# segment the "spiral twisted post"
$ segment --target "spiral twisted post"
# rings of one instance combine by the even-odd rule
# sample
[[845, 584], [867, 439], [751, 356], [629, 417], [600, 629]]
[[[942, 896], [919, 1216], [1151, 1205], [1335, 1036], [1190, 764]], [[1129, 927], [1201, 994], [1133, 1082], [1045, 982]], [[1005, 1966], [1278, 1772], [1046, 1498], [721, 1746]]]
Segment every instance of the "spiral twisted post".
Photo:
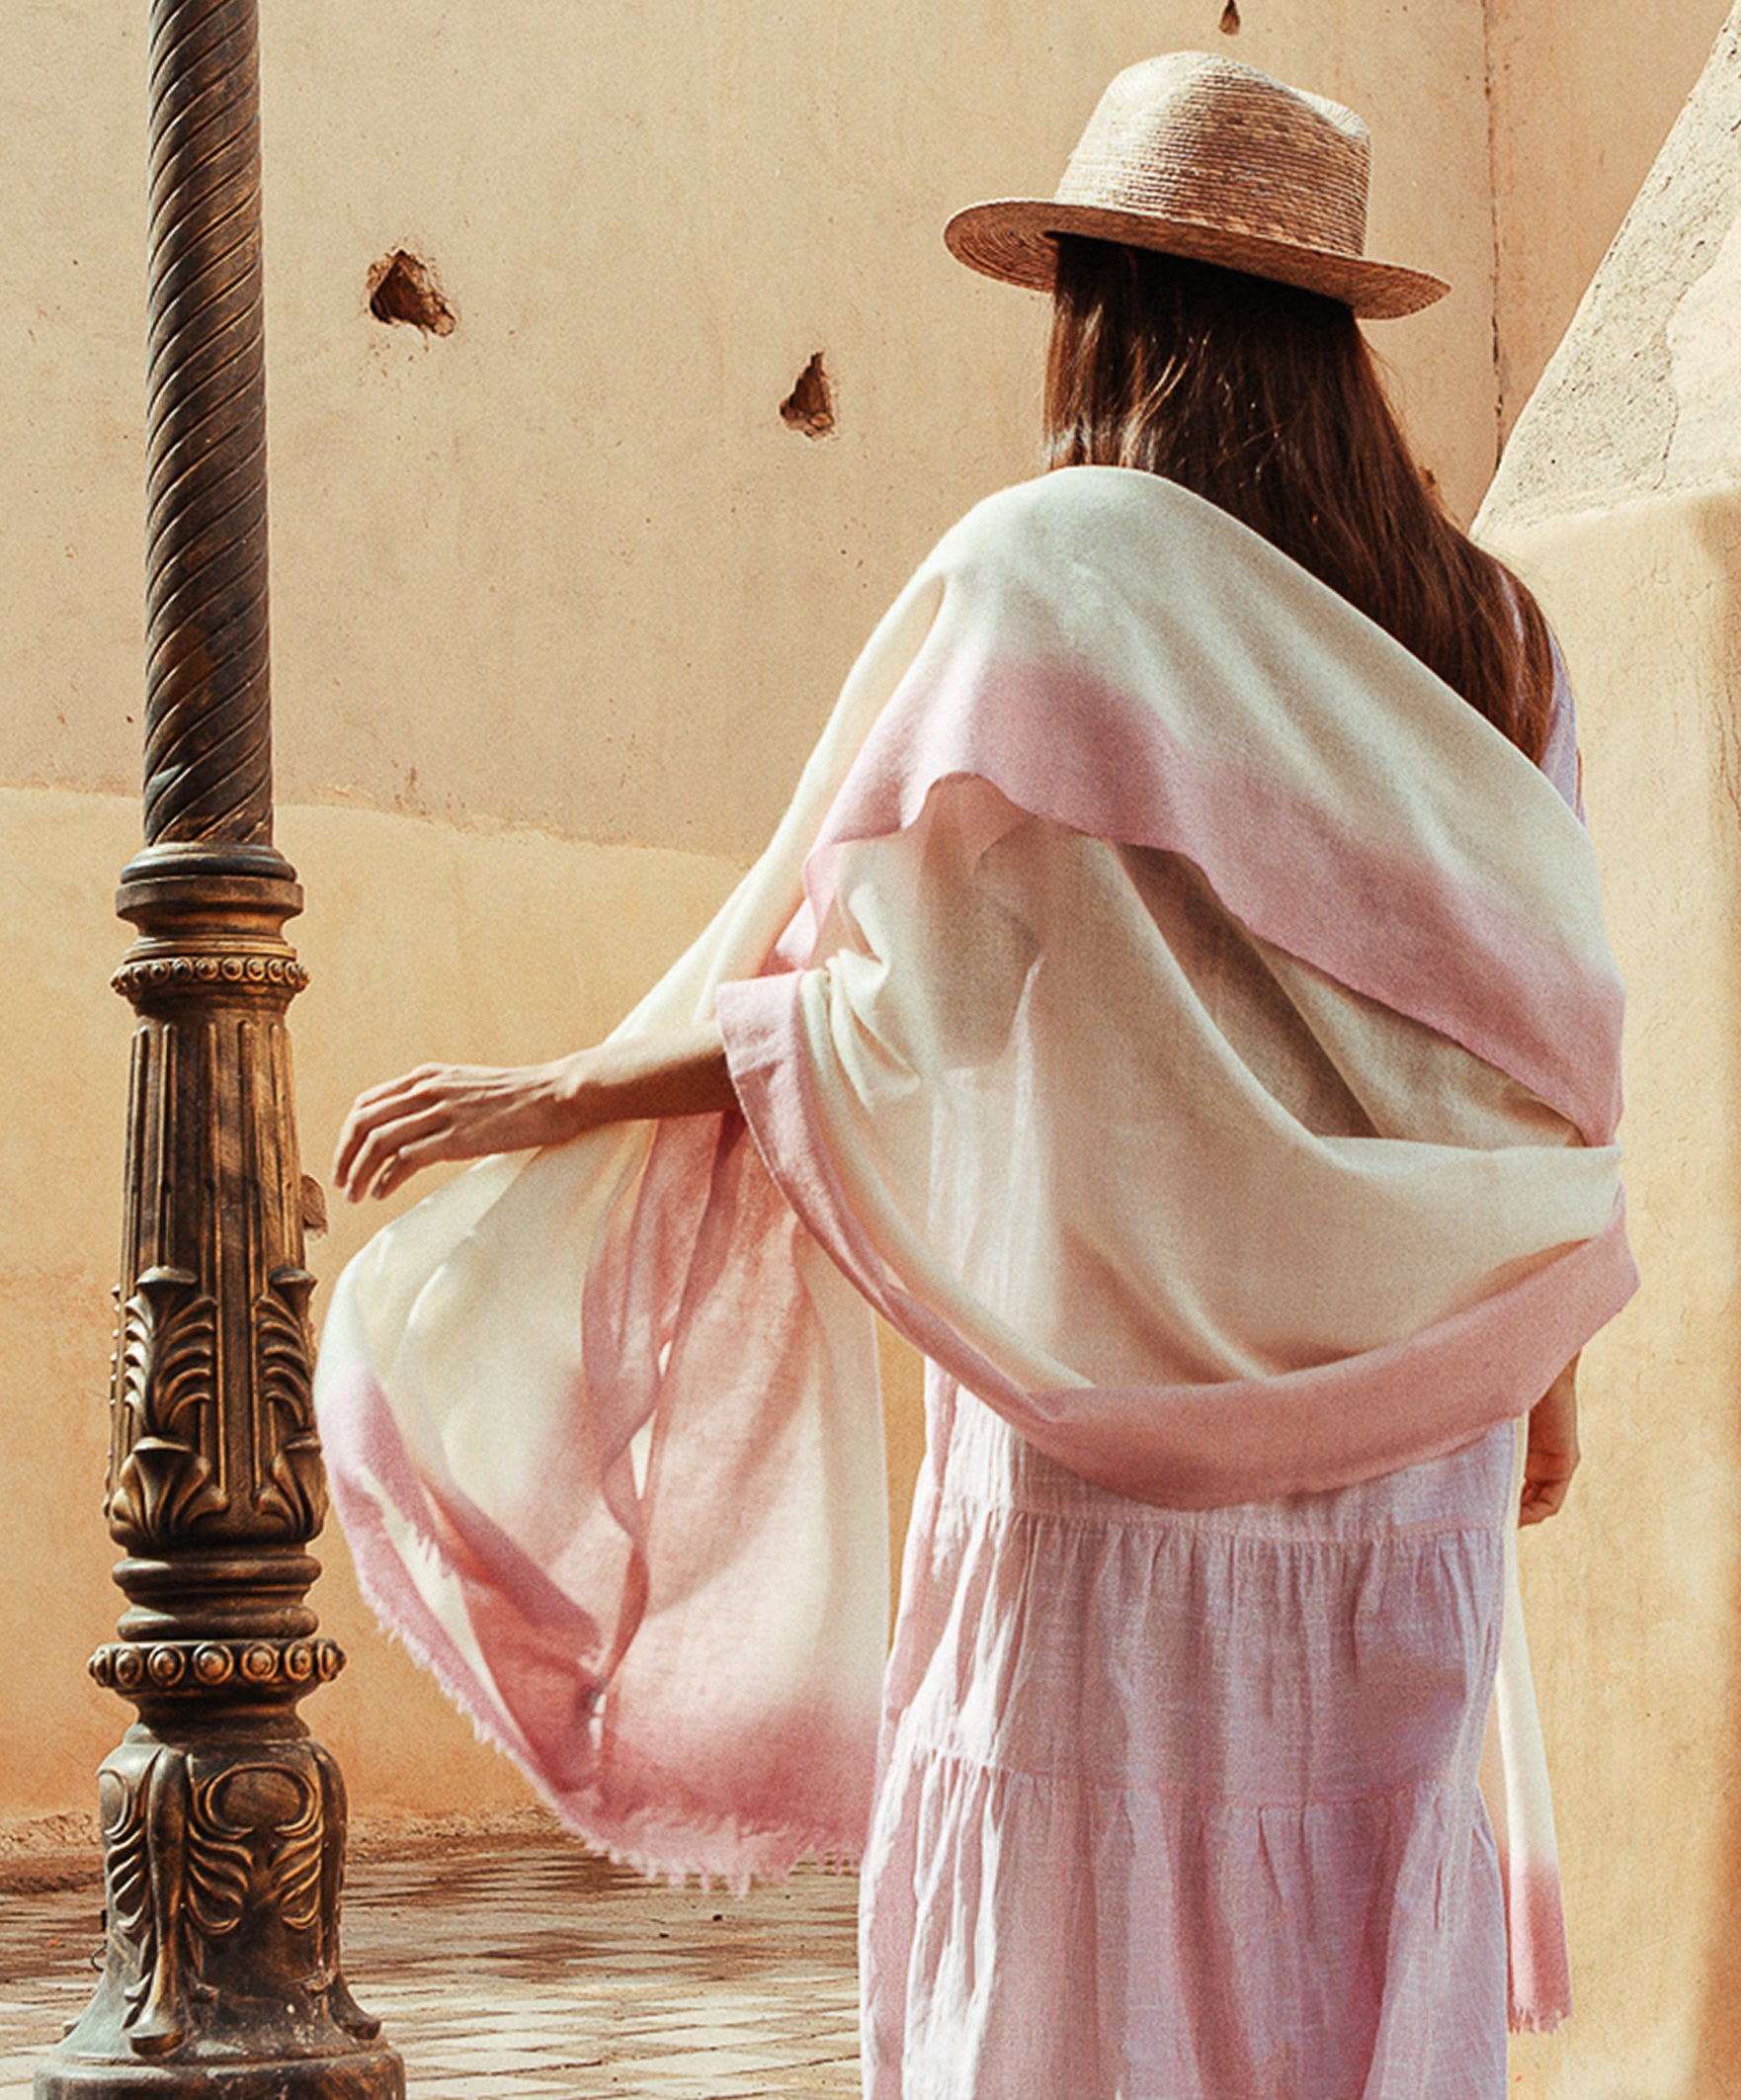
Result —
[[113, 981], [135, 1009], [107, 1517], [124, 1554], [115, 1575], [127, 1601], [115, 1640], [91, 1658], [92, 1675], [134, 1705], [138, 1718], [98, 1775], [105, 1861], [105, 1969], [91, 2004], [36, 2077], [38, 2100], [401, 2100], [403, 2067], [347, 1990], [338, 1961], [346, 1811], [338, 1766], [297, 1717], [298, 1700], [343, 1666], [305, 1600], [327, 1495], [310, 1395], [309, 1293], [286, 1014], [306, 976], [282, 932], [302, 894], [272, 837], [257, 0], [155, 0], [151, 14], [148, 639], [143, 846], [123, 875], [117, 907], [138, 935]]
[[144, 808], [145, 843], [200, 841], [271, 845], [272, 830], [264, 356], [256, 0], [156, 0], [151, 22], [147, 590], [148, 632]]

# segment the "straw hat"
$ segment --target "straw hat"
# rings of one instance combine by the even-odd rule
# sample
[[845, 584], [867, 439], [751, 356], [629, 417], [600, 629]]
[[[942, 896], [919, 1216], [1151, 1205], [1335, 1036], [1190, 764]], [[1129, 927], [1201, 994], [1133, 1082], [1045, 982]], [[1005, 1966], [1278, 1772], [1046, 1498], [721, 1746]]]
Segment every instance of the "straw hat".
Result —
[[1057, 234], [1074, 233], [1190, 257], [1329, 294], [1366, 317], [1399, 317], [1434, 302], [1450, 289], [1438, 277], [1364, 257], [1370, 136], [1360, 116], [1338, 104], [1287, 86], [1224, 56], [1186, 51], [1153, 58], [1120, 72], [1102, 97], [1051, 201], [1008, 200], [977, 204], [956, 213], [945, 227], [945, 240], [958, 260], [993, 278], [1048, 292], [1054, 284]]

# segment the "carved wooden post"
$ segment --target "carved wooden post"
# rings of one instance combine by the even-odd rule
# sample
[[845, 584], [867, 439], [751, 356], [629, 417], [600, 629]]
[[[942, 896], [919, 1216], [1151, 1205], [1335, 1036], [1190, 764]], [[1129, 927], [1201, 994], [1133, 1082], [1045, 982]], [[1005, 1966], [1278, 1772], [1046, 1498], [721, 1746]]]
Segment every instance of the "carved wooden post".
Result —
[[197, 2094], [204, 2100], [389, 2100], [403, 2091], [402, 2066], [343, 1985], [338, 1941], [346, 1815], [339, 1770], [296, 1716], [297, 1700], [343, 1665], [303, 1599], [318, 1567], [305, 1550], [324, 1517], [325, 1483], [311, 1412], [308, 1295], [286, 1011], [306, 978], [281, 930], [302, 901], [293, 871], [272, 845], [256, 0], [155, 0], [152, 10], [147, 724], [144, 848], [124, 873], [117, 907], [138, 934], [114, 982], [137, 1010], [130, 1083], [126, 1208], [107, 1508], [128, 1609], [90, 1667], [139, 1714], [98, 1781], [106, 1869], [106, 1967], [90, 2007], [36, 2077], [37, 2100]]

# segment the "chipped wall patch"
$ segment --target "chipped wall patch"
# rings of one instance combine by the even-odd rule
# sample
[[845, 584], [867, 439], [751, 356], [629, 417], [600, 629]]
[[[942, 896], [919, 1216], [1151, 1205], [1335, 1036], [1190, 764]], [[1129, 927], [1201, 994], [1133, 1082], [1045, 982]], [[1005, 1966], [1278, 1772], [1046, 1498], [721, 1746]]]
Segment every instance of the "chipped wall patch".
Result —
[[781, 418], [788, 427], [811, 439], [820, 439], [835, 433], [836, 421], [832, 392], [823, 363], [823, 353], [818, 351], [810, 359], [779, 410]]
[[431, 266], [405, 249], [396, 249], [376, 262], [370, 270], [367, 288], [370, 314], [383, 323], [407, 323], [437, 337], [453, 334], [457, 318], [443, 293]]

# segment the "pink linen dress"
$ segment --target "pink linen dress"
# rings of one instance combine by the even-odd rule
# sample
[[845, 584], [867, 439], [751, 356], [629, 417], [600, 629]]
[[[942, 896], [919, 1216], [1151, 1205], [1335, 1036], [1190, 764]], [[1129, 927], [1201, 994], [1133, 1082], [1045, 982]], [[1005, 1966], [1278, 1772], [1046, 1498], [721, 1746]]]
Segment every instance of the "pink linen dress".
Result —
[[[1500, 1869], [1477, 1779], [1498, 1655], [1516, 1435], [1503, 1425], [1450, 1456], [1338, 1491], [1194, 1512], [1165, 1509], [1097, 1488], [1046, 1457], [936, 1367], [927, 1367], [927, 1452], [909, 1531], [860, 1917], [866, 2100], [1501, 2100], [1506, 2088], [1507, 1950]], [[1562, 668], [1543, 768], [1569, 803], [1578, 804], [1575, 725]]]

